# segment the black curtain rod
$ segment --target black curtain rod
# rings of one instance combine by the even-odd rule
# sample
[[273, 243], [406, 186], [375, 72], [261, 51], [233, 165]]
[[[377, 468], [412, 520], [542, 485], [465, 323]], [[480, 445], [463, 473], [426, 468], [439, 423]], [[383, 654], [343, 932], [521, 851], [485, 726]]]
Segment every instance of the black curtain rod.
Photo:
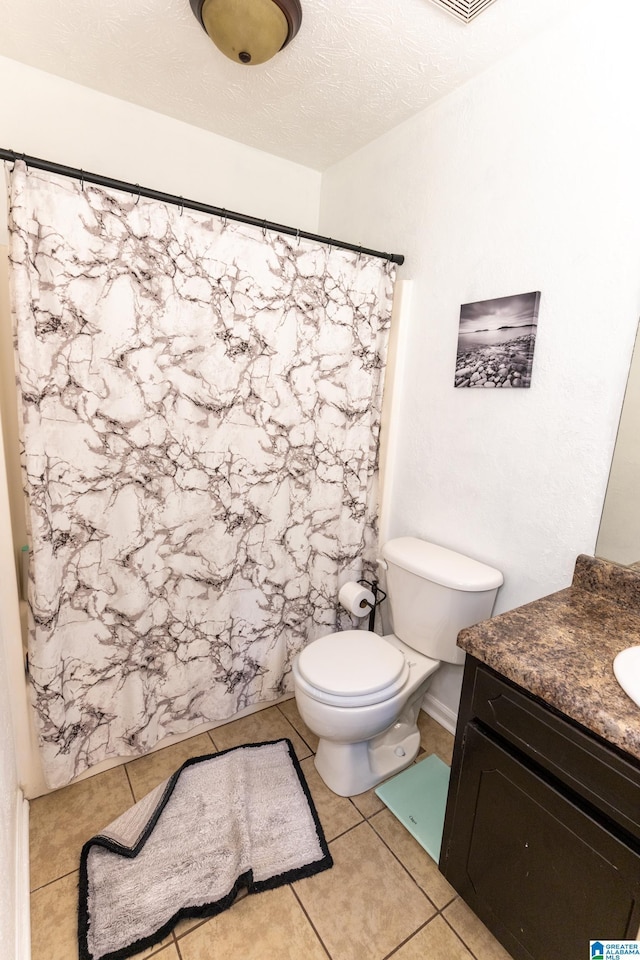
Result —
[[150, 188], [110, 178], [97, 174], [8, 150], [0, 147], [0, 159], [10, 161], [21, 160], [28, 166], [68, 177], [122, 191], [224, 218], [259, 227], [264, 230], [275, 231], [280, 233], [379, 258], [401, 265], [404, 261], [404, 256], [400, 254], [389, 254], [315, 234], [266, 220], [262, 220], [246, 215], [163, 192]]

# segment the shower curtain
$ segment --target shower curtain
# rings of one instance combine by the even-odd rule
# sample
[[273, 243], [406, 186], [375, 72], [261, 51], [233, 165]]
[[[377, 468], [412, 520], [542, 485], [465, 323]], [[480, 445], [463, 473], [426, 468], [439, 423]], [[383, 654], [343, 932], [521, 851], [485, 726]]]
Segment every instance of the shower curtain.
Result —
[[361, 576], [375, 560], [378, 434], [394, 272], [391, 263], [31, 169], [18, 162], [10, 174], [10, 260], [23, 464], [31, 549], [29, 584], [29, 657], [32, 695], [45, 775], [51, 787], [61, 786], [104, 758], [142, 754], [166, 735], [185, 733], [199, 723], [226, 720], [248, 705], [269, 702], [291, 691], [291, 660], [306, 643], [337, 628], [356, 625], [337, 606], [339, 585]]

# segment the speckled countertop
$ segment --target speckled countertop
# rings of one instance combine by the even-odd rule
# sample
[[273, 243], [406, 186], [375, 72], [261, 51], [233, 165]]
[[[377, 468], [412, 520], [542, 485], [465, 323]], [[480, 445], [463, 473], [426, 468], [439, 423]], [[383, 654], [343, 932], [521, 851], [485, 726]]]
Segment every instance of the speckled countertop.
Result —
[[630, 646], [640, 645], [640, 576], [638, 572], [601, 559], [582, 555], [577, 558], [571, 587], [461, 631], [457, 642], [465, 651], [609, 742], [640, 760], [640, 710], [618, 685], [613, 672], [613, 661], [617, 653]]

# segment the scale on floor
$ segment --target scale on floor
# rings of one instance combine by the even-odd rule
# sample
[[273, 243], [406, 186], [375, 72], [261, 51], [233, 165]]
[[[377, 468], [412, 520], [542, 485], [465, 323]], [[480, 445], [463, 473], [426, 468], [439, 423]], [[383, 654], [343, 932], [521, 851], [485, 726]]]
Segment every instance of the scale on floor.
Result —
[[376, 788], [375, 792], [389, 809], [423, 847], [436, 863], [439, 862], [450, 773], [450, 767], [437, 756], [433, 754], [418, 762]]

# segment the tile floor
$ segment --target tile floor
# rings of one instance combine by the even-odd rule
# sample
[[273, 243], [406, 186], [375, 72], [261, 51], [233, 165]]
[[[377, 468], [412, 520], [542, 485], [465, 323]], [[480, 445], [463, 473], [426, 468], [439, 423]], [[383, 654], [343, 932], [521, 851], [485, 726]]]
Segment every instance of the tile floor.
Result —
[[[164, 960], [382, 960], [423, 960], [428, 957], [461, 960], [510, 960], [508, 955], [438, 872], [436, 865], [371, 791], [352, 799], [338, 798], [326, 788], [314, 769], [313, 754], [317, 742], [299, 716], [293, 699], [108, 771], [31, 802], [31, 868], [32, 960], [77, 960], [76, 926], [78, 862], [83, 843], [177, 769], [186, 759], [237, 745], [286, 736], [292, 740], [315, 802], [334, 860], [333, 869], [279, 889], [243, 898], [222, 915], [206, 921], [182, 921], [162, 943], [136, 956]], [[450, 763], [454, 738], [425, 714], [421, 713], [422, 748]]]

